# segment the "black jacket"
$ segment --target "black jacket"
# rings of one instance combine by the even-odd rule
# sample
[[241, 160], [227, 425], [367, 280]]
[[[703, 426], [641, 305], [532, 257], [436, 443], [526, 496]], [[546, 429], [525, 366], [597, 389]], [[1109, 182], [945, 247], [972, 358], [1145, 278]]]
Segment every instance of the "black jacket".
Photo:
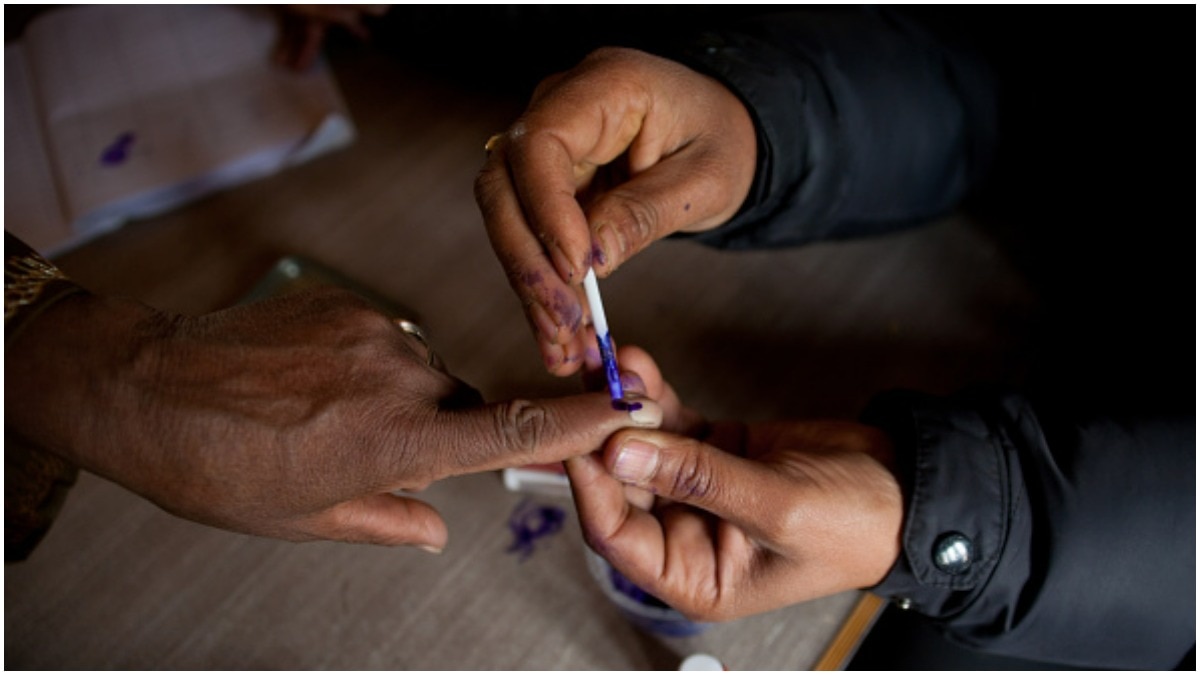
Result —
[[[1093, 16], [1004, 8], [918, 16], [889, 10], [842, 8], [756, 18], [666, 53], [725, 82], [749, 107], [759, 134], [758, 172], [749, 199], [731, 222], [696, 239], [731, 248], [775, 246], [877, 233], [920, 223], [968, 202], [1022, 223], [1023, 264], [1050, 309], [1039, 372], [1025, 396], [1001, 390], [973, 390], [949, 399], [894, 391], [875, 399], [862, 418], [889, 431], [897, 447], [907, 508], [902, 557], [875, 591], [933, 619], [951, 639], [998, 654], [1091, 667], [1171, 669], [1195, 644], [1194, 199], [1194, 12], [1168, 16], [1094, 10]], [[1146, 89], [1145, 73], [1177, 69], [1180, 93]], [[953, 543], [968, 561], [958, 567], [936, 557]], [[1164, 56], [1162, 45], [1177, 39], [1184, 49]], [[1146, 309], [1168, 300], [1166, 311]]]

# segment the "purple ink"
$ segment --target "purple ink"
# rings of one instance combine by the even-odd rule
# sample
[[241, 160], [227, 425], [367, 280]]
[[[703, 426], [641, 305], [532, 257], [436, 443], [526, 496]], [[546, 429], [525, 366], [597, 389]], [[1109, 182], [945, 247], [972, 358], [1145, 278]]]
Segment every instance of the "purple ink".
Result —
[[539, 504], [525, 498], [516, 506], [508, 521], [508, 526], [515, 539], [506, 552], [518, 554], [520, 561], [525, 561], [533, 552], [537, 540], [555, 534], [560, 531], [565, 520], [565, 513], [563, 509], [551, 505]]
[[643, 405], [639, 402], [627, 402], [623, 400], [612, 400], [612, 406], [614, 410], [623, 411], [628, 411], [630, 412], [642, 409]]
[[691, 206], [690, 201], [689, 203], [685, 203], [684, 209], [685, 211], [689, 211]]
[[114, 140], [114, 142], [104, 149], [100, 157], [100, 163], [105, 166], [117, 166], [125, 162], [128, 158], [132, 145], [136, 139], [132, 132], [124, 132]]
[[616, 360], [594, 270], [590, 268], [584, 278], [584, 288], [592, 315], [592, 321], [612, 400], [617, 401], [623, 399], [624, 395]]
[[708, 624], [692, 621], [653, 594], [635, 584], [604, 559], [590, 550], [586, 552], [589, 571], [601, 587], [605, 595], [632, 624], [649, 632], [671, 637], [685, 637], [699, 634], [708, 628]]
[[616, 360], [609, 334], [599, 335], [597, 337], [611, 398], [614, 402], [614, 406], [624, 398], [624, 393]]
[[577, 332], [583, 320], [583, 310], [577, 298], [560, 289], [553, 292], [552, 312], [568, 326], [571, 332]]
[[645, 384], [637, 374], [631, 371], [621, 373], [621, 381], [624, 392], [634, 391], [642, 393], [646, 392]]
[[593, 242], [591, 250], [591, 257], [594, 262], [602, 266], [606, 264], [606, 257], [603, 250], [600, 246], [598, 242]]

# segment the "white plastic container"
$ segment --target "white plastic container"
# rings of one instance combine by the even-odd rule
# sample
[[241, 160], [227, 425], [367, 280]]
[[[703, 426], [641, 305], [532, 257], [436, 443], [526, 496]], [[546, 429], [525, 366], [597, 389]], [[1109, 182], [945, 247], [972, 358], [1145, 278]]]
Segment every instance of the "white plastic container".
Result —
[[671, 637], [684, 637], [699, 634], [708, 628], [709, 624], [693, 621], [627, 580], [624, 576], [601, 557], [589, 549], [585, 548], [589, 570], [610, 601], [614, 603], [630, 622], [647, 631]]

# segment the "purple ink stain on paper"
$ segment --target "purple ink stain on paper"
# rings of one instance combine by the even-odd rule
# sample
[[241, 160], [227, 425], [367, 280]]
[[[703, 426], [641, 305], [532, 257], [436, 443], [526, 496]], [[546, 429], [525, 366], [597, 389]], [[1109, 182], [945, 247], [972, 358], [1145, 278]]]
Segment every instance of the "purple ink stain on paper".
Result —
[[113, 141], [114, 142], [104, 149], [100, 157], [100, 163], [105, 166], [117, 166], [123, 163], [127, 160], [135, 139], [133, 132], [124, 132]]
[[565, 511], [557, 506], [536, 503], [526, 498], [516, 506], [508, 521], [508, 526], [515, 539], [506, 552], [517, 553], [522, 562], [532, 554], [537, 540], [555, 534], [560, 531], [565, 520]]
[[597, 335], [599, 346], [611, 397], [615, 403], [623, 399], [624, 395], [616, 360], [609, 333], [604, 335]]

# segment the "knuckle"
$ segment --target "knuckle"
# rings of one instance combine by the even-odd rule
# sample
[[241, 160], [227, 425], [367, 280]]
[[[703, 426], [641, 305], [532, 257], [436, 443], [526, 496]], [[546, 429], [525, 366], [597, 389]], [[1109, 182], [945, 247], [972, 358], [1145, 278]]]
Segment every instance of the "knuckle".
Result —
[[678, 611], [686, 616], [689, 620], [708, 623], [726, 621], [732, 618], [730, 609], [720, 601], [719, 593], [713, 585], [701, 582], [690, 585], [685, 597], [673, 605]]
[[614, 199], [610, 200], [608, 204], [610, 211], [606, 219], [610, 222], [623, 258], [639, 251], [646, 246], [653, 235], [658, 229], [660, 219], [657, 209], [643, 200], [621, 195], [614, 195]]
[[809, 517], [805, 509], [799, 503], [790, 503], [779, 507], [771, 511], [771, 515], [765, 518], [762, 524], [762, 534], [768, 541], [775, 542], [785, 541], [795, 536], [795, 532], [802, 532]]
[[343, 321], [351, 325], [371, 321], [370, 317], [380, 314], [363, 297], [346, 289], [332, 286], [322, 286], [312, 289], [302, 296], [302, 301], [309, 301], [317, 311], [327, 312], [334, 319]]
[[602, 64], [635, 65], [644, 57], [643, 53], [628, 47], [602, 46], [589, 53], [585, 58], [583, 62], [589, 65], [596, 64]]
[[609, 539], [592, 525], [585, 525], [582, 529], [582, 534], [586, 545], [593, 551], [599, 555], [603, 556], [609, 549]]
[[476, 175], [474, 183], [474, 194], [477, 204], [485, 210], [490, 209], [497, 202], [506, 182], [502, 167], [495, 161], [489, 161]]
[[701, 207], [696, 210], [700, 226], [714, 225], [724, 222], [734, 215], [742, 202], [734, 187], [740, 182], [732, 162], [726, 158], [710, 153], [702, 153], [693, 158], [693, 177], [694, 183], [691, 187], [694, 194], [703, 196], [700, 200]]
[[706, 454], [693, 449], [685, 453], [679, 458], [670, 475], [670, 494], [677, 498], [685, 500], [710, 500], [716, 497], [717, 483], [715, 479], [712, 464]]
[[531, 454], [537, 449], [548, 432], [552, 423], [549, 415], [544, 408], [527, 400], [514, 400], [497, 407], [494, 421], [496, 426], [497, 436], [505, 448], [521, 454]]

